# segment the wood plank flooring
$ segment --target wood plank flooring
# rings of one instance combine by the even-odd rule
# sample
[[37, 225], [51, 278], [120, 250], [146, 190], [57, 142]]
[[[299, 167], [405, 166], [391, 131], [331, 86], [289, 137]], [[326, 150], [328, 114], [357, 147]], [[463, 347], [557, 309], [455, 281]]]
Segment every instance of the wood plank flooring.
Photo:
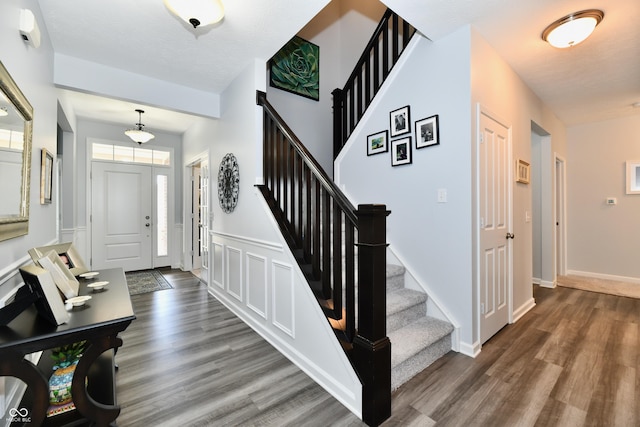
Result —
[[[640, 426], [640, 376], [638, 352], [640, 347], [640, 300], [565, 288], [548, 289], [535, 287], [536, 307], [515, 324], [506, 327], [484, 345], [481, 354], [475, 359], [452, 352], [397, 390], [393, 396], [391, 417], [383, 426]], [[123, 409], [117, 423], [122, 426], [363, 426], [357, 418], [207, 293], [206, 286], [189, 273], [172, 270], [162, 272], [175, 288], [132, 297], [137, 319], [122, 335], [124, 343], [117, 356], [119, 371], [117, 375], [118, 400]]]

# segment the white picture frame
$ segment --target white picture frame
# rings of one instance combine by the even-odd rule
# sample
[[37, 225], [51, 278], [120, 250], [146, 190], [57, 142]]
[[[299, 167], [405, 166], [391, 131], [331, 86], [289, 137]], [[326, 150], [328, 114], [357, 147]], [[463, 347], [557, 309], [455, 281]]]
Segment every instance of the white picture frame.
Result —
[[57, 252], [52, 249], [37, 261], [40, 266], [50, 272], [55, 283], [59, 290], [64, 294], [67, 299], [79, 296], [78, 295], [79, 287], [79, 282], [71, 272], [70, 269], [65, 266]]
[[626, 161], [626, 194], [640, 194], [640, 160], [636, 160], [632, 161]]
[[39, 314], [52, 323], [58, 326], [70, 320], [70, 315], [66, 310], [61, 296], [50, 272], [34, 264], [30, 264], [19, 269], [25, 285], [30, 287], [36, 294], [42, 296], [35, 301], [35, 304]]

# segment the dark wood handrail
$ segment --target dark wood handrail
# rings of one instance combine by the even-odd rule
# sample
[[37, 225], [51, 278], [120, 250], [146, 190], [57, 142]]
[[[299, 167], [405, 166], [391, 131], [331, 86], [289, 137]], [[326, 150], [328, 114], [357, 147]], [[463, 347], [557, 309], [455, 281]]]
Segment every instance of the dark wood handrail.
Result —
[[267, 101], [265, 92], [257, 91], [257, 104], [263, 107], [266, 112], [273, 117], [279, 128], [283, 134], [290, 142], [294, 149], [299, 153], [303, 160], [307, 165], [333, 199], [337, 201], [342, 209], [351, 221], [356, 223], [355, 208], [353, 205], [328, 176], [328, 175], [281, 117], [269, 102]]
[[258, 185], [278, 224], [283, 235], [328, 318], [343, 322], [333, 326], [362, 383], [363, 420], [369, 425], [378, 425], [391, 415], [391, 345], [386, 333], [386, 217], [389, 213], [384, 205], [360, 205], [356, 209], [325, 172], [267, 100], [265, 92], [257, 92], [257, 104], [263, 107], [264, 135], [263, 166], [264, 184]]
[[333, 91], [333, 136], [334, 158], [336, 158], [344, 145], [378, 92], [402, 53], [415, 33], [415, 28], [392, 11], [387, 9], [343, 88], [338, 88]]

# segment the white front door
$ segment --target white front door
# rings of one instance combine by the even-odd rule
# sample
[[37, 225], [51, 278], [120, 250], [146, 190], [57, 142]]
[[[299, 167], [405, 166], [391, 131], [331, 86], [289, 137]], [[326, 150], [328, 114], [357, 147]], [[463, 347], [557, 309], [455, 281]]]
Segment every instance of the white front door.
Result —
[[478, 149], [479, 161], [479, 178], [480, 192], [479, 196], [480, 234], [479, 244], [480, 298], [480, 337], [482, 344], [508, 323], [509, 319], [510, 301], [511, 262], [509, 241], [513, 238], [510, 226], [510, 152], [510, 141], [508, 128], [481, 112], [480, 117], [480, 129]]
[[107, 163], [93, 161], [92, 170], [92, 269], [99, 269], [121, 267], [126, 271], [148, 269], [152, 268], [152, 233], [153, 229], [152, 212], [152, 170], [150, 166], [121, 163]]

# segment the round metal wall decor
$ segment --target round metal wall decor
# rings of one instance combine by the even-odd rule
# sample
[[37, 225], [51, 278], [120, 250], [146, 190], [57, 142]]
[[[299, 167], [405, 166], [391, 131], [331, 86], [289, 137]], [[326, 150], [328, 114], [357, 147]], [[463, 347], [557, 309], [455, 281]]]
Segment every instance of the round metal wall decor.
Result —
[[232, 213], [237, 204], [239, 191], [239, 169], [237, 160], [232, 153], [228, 153], [223, 158], [220, 164], [218, 176], [218, 196], [220, 205], [225, 213]]

